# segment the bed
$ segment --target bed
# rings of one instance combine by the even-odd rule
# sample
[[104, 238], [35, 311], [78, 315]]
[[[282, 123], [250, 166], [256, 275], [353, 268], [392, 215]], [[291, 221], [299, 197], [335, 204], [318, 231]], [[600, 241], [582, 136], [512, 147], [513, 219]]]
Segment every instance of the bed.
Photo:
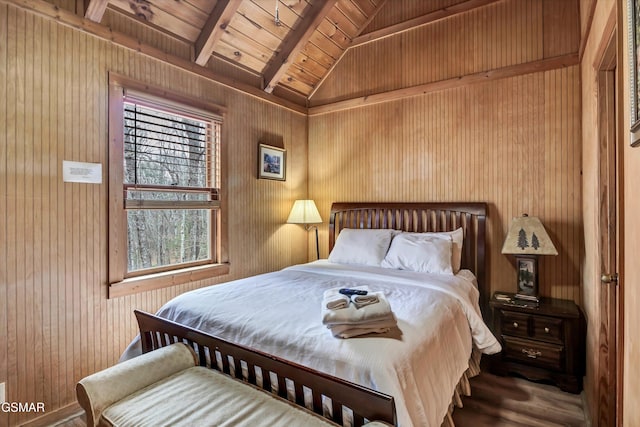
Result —
[[[459, 402], [459, 393], [468, 391], [468, 376], [478, 373], [478, 353], [492, 354], [500, 350], [500, 345], [485, 324], [481, 315], [488, 305], [488, 291], [485, 279], [485, 235], [486, 205], [482, 203], [333, 203], [331, 211], [329, 229], [330, 259], [289, 267], [282, 270], [192, 291], [179, 296], [165, 304], [156, 315], [190, 327], [346, 380], [394, 397], [399, 425], [403, 427], [453, 425], [450, 415], [453, 403]], [[347, 229], [346, 236], [356, 230], [394, 230], [412, 233], [438, 233], [460, 231], [462, 237], [459, 254], [459, 270], [454, 274], [440, 274], [339, 262], [332, 256], [342, 248], [340, 234]], [[324, 290], [339, 287], [356, 287], [363, 284], [387, 296], [397, 321], [397, 327], [384, 334], [373, 334], [347, 339], [336, 338], [322, 325], [320, 304]], [[122, 358], [130, 358], [140, 351], [134, 340]]]

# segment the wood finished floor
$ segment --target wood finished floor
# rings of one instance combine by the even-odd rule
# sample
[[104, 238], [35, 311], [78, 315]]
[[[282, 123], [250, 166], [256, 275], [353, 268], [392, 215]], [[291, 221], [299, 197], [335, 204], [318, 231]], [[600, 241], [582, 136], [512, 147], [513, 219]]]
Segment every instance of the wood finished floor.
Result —
[[534, 383], [521, 378], [513, 377], [499, 377], [484, 372], [471, 380], [472, 395], [463, 399], [464, 408], [455, 408], [454, 419], [457, 427], [555, 427], [559, 426], [576, 427], [587, 426], [581, 395], [562, 392], [558, 387], [545, 384]]
[[[464, 408], [455, 408], [454, 419], [457, 427], [555, 427], [559, 426], [572, 427], [582, 427], [587, 425], [580, 395], [565, 393], [555, 386], [535, 383], [517, 377], [499, 377], [484, 372], [471, 380], [472, 396], [463, 398]], [[84, 414], [53, 425], [56, 427], [86, 427]]]

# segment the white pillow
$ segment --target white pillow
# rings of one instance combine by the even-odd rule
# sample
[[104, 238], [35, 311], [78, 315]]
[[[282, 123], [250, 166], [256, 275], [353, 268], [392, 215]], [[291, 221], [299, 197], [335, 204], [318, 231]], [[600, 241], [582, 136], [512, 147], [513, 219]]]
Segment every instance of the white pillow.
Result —
[[330, 262], [346, 264], [358, 264], [375, 266], [379, 266], [386, 254], [390, 244], [394, 231], [389, 229], [351, 229], [345, 228], [339, 233], [334, 246], [328, 258]]
[[457, 274], [461, 267], [462, 249], [463, 248], [464, 234], [462, 227], [461, 227], [453, 231], [447, 232], [436, 232], [424, 233], [435, 236], [450, 237], [452, 240], [452, 260], [451, 262], [454, 275]]
[[450, 237], [446, 236], [434, 236], [427, 233], [401, 233], [393, 238], [388, 252], [381, 264], [382, 267], [428, 273], [447, 274], [453, 274], [451, 262], [452, 258], [452, 241]]

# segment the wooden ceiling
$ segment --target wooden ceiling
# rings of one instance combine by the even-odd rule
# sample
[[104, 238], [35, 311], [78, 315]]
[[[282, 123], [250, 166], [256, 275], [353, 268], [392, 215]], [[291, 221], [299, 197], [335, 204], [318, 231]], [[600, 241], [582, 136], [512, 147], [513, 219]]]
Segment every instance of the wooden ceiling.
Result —
[[[492, 0], [458, 0], [440, 1], [440, 8], [419, 11], [423, 16], [413, 16], [388, 28], [374, 28], [370, 31], [365, 31], [381, 9], [398, 5], [399, 0], [96, 0], [87, 0], [84, 17], [101, 24], [107, 11], [125, 16], [168, 36], [188, 44], [191, 48], [191, 60], [202, 66], [221, 70], [220, 64], [234, 70], [234, 75], [243, 74], [250, 77], [244, 79], [268, 93], [272, 93], [302, 105], [308, 105], [308, 101], [349, 47], [449, 16], [456, 13], [496, 1]], [[435, 2], [419, 0], [423, 5]]]

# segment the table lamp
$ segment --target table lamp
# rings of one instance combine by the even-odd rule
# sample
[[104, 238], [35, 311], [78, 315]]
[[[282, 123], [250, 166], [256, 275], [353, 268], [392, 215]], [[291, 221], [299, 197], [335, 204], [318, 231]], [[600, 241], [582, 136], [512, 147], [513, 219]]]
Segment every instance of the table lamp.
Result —
[[514, 218], [513, 219], [502, 249], [502, 254], [510, 254], [515, 255], [518, 274], [517, 279], [517, 287], [516, 298], [530, 301], [539, 302], [538, 291], [538, 282], [537, 259], [539, 255], [558, 255], [557, 251], [540, 220], [536, 217], [529, 216], [523, 213], [523, 216]]

